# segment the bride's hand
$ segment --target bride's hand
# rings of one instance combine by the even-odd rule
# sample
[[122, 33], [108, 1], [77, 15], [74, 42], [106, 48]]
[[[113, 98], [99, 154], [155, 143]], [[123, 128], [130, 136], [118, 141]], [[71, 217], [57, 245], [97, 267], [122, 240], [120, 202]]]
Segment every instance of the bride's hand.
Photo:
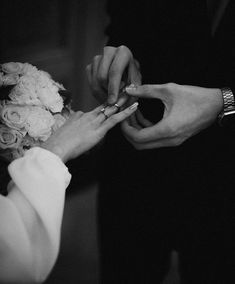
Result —
[[116, 113], [118, 109], [116, 106], [107, 106], [105, 109], [103, 105], [96, 108], [90, 112], [84, 113], [80, 111], [73, 113], [70, 118], [66, 121], [64, 125], [57, 130], [42, 146], [44, 148], [54, 153], [60, 157], [65, 164], [67, 161], [75, 158], [87, 151], [97, 144], [105, 135], [108, 131], [118, 123], [124, 120], [137, 110], [138, 103], [134, 103], [133, 105], [129, 107], [118, 113]]

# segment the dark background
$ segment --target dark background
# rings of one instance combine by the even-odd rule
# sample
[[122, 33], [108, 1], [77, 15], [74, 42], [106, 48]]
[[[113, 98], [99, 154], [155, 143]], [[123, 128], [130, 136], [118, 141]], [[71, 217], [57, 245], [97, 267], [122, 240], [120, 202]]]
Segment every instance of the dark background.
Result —
[[[95, 55], [99, 53], [106, 40], [104, 30], [108, 21], [105, 11], [105, 0], [32, 0], [10, 0], [1, 2], [0, 33], [0, 63], [12, 61], [27, 62], [37, 66], [38, 68], [49, 72], [55, 80], [61, 82], [72, 94], [73, 108], [87, 111], [93, 108], [96, 104], [95, 100], [91, 97], [85, 74], [85, 67]], [[98, 256], [96, 226], [96, 202], [97, 186], [90, 169], [91, 158], [88, 154], [71, 164], [73, 177], [72, 182], [67, 191], [67, 197], [64, 216], [60, 254], [56, 265], [46, 283], [98, 283]], [[94, 165], [91, 170], [95, 171]]]

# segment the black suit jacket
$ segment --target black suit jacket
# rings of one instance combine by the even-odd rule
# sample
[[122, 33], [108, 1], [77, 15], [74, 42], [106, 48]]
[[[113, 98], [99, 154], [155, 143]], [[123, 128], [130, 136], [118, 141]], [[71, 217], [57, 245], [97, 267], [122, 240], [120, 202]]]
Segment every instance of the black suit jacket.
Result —
[[[219, 128], [216, 124], [192, 138], [179, 147], [141, 151], [136, 150], [124, 139], [118, 126], [108, 135], [102, 156], [103, 167], [101, 172], [100, 205], [100, 227], [103, 283], [106, 278], [117, 283], [133, 283], [141, 278], [143, 283], [154, 280], [159, 282], [166, 268], [165, 256], [174, 248], [180, 252], [182, 276], [186, 283], [230, 283], [234, 262], [234, 209], [235, 176], [234, 157], [234, 131]], [[186, 0], [176, 1], [164, 0], [116, 1], [110, 0], [108, 4], [108, 10], [111, 20], [107, 32], [109, 36], [109, 44], [114, 46], [125, 45], [129, 47], [140, 63], [144, 83], [162, 83], [171, 82], [209, 87], [219, 87], [228, 86], [234, 88], [235, 41], [234, 26], [235, 1], [230, 1], [216, 34], [212, 39], [206, 3], [204, 0]], [[161, 103], [155, 101], [141, 101], [140, 108], [146, 117], [153, 121], [161, 119], [163, 109]], [[129, 282], [119, 282], [126, 278]]]

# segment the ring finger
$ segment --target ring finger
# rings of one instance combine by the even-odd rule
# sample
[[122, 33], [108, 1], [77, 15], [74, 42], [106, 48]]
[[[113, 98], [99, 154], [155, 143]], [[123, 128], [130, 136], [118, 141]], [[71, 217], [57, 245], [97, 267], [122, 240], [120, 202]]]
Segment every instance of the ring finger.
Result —
[[107, 106], [102, 108], [99, 112], [98, 116], [97, 117], [97, 121], [98, 119], [99, 123], [102, 123], [107, 119], [114, 114], [118, 112], [119, 108], [119, 107], [116, 106], [118, 105], [114, 105], [112, 106]]

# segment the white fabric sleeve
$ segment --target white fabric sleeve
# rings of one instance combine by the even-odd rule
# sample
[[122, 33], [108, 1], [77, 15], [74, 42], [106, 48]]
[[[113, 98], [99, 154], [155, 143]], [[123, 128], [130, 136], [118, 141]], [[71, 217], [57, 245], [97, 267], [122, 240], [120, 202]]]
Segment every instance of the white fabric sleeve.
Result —
[[9, 193], [7, 197], [0, 196], [0, 283], [40, 283], [44, 281], [50, 272], [56, 260], [58, 254], [60, 242], [60, 233], [64, 206], [65, 194], [65, 190], [69, 183], [71, 178], [67, 168], [60, 159], [59, 157], [44, 149], [36, 147], [26, 152], [25, 156], [12, 162], [8, 168], [12, 180], [8, 186]]

